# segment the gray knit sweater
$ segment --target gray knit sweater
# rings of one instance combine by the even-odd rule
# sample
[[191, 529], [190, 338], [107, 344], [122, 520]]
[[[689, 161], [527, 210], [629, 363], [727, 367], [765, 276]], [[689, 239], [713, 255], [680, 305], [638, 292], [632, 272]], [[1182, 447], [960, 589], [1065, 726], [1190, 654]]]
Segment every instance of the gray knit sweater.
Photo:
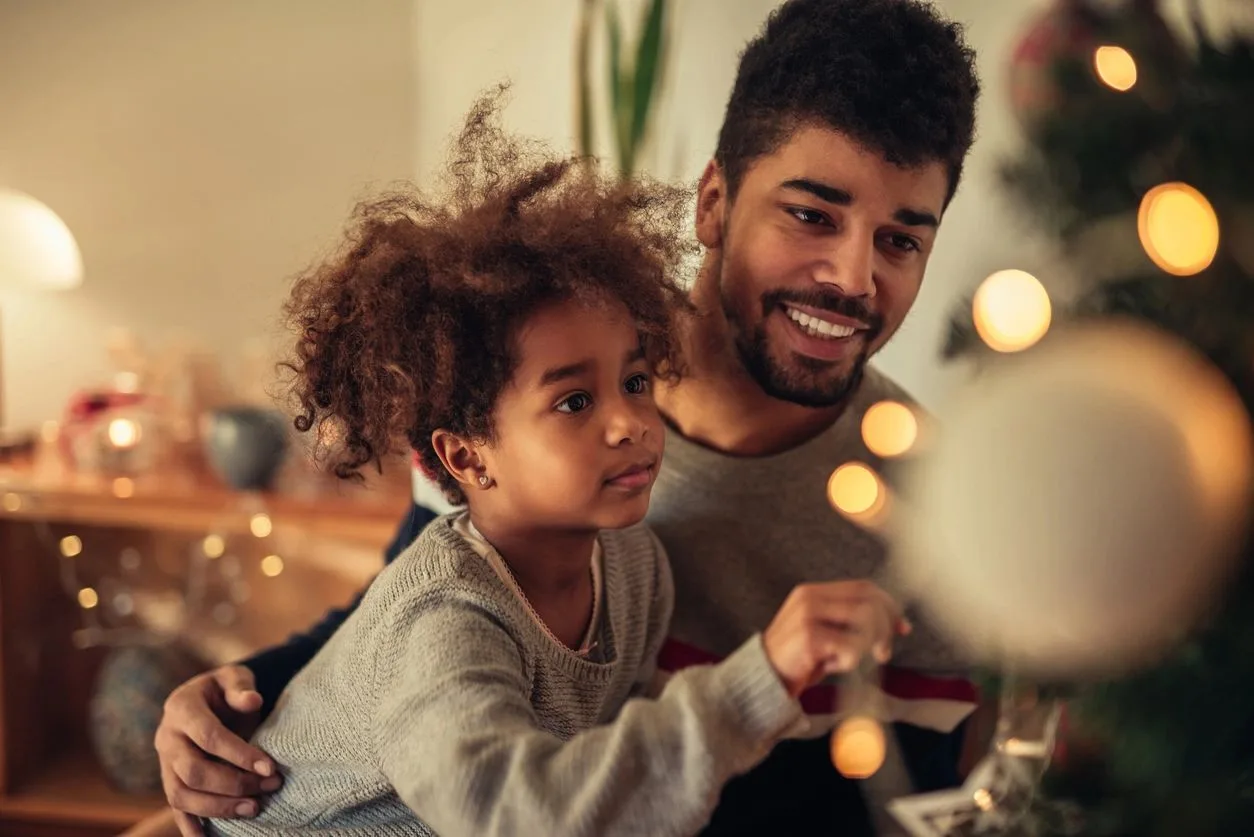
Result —
[[692, 835], [706, 822], [727, 779], [754, 766], [780, 737], [804, 722], [800, 707], [786, 692], [771, 667], [757, 634], [720, 665], [692, 668], [672, 677], [658, 699], [642, 698], [655, 673], [654, 658], [665, 636], [672, 602], [670, 571], [660, 543], [646, 527], [602, 533], [604, 580], [603, 663], [582, 658], [546, 635], [521, 602], [443, 517], [431, 524], [410, 549], [378, 577], [353, 615], [290, 685], [253, 741], [279, 762], [286, 782], [253, 820], [211, 820], [210, 831], [225, 835], [330, 834], [427, 835], [454, 836]]

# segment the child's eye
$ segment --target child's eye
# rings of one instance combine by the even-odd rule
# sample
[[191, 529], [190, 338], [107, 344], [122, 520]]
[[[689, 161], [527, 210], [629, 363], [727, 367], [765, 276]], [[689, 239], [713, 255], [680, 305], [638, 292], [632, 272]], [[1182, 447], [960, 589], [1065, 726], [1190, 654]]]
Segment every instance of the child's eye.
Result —
[[574, 393], [561, 401], [556, 408], [558, 412], [573, 414], [581, 412], [590, 407], [592, 402], [590, 397], [585, 393]]
[[648, 375], [642, 373], [631, 376], [624, 384], [625, 389], [629, 394], [636, 395], [646, 394], [649, 390], [650, 380]]

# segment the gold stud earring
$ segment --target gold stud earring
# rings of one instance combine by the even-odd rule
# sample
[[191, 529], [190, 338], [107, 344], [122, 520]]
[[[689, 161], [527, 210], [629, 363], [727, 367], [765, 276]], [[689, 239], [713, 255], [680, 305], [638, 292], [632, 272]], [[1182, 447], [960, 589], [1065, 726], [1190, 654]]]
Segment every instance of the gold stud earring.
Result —
[[488, 476], [481, 474], [478, 478], [478, 482], [481, 487], [486, 488], [490, 481]]

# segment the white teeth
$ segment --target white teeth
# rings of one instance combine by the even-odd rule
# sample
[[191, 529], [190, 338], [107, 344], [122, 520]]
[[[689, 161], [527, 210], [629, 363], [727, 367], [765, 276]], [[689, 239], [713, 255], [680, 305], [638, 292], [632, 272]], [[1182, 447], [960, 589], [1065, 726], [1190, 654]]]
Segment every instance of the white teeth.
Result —
[[800, 325], [803, 331], [812, 336], [822, 337], [832, 339], [838, 339], [850, 336], [856, 331], [853, 327], [837, 325], [807, 314], [792, 308], [785, 308], [787, 315]]

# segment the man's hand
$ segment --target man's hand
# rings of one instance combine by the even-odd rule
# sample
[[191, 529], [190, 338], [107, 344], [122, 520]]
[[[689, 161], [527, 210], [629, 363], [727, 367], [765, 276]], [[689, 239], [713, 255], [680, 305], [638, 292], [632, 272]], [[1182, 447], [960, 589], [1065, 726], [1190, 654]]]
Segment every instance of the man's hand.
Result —
[[183, 837], [204, 837], [197, 817], [235, 818], [256, 816], [260, 805], [254, 797], [277, 790], [281, 783], [272, 758], [246, 741], [258, 727], [262, 702], [251, 671], [244, 666], [224, 666], [193, 678], [175, 689], [165, 702], [163, 715], [154, 743], [159, 756], [164, 790]]
[[858, 668], [864, 656], [870, 654], [880, 664], [890, 660], [894, 638], [912, 630], [896, 601], [870, 581], [842, 581], [799, 586], [792, 591], [762, 636], [767, 657], [792, 695], [796, 696], [828, 675], [853, 671]]

